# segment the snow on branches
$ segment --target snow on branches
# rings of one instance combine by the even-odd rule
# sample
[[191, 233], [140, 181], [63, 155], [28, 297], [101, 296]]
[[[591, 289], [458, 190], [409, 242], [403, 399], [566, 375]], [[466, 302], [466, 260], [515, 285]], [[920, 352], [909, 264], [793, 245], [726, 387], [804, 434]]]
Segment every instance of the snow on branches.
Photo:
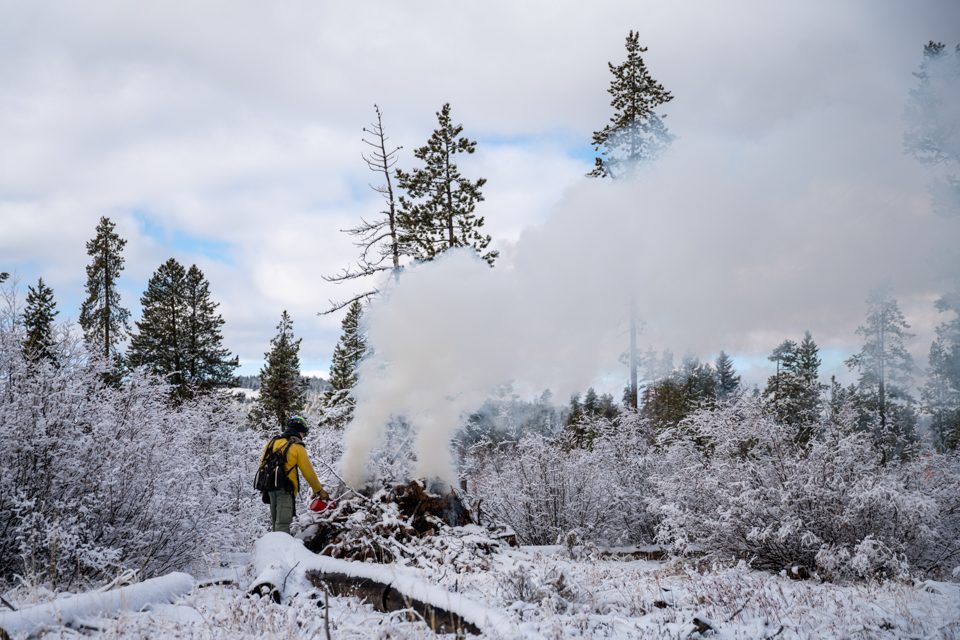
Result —
[[[745, 397], [729, 405], [696, 413], [677, 429], [663, 434], [658, 443], [664, 457], [651, 480], [655, 490], [648, 503], [660, 518], [657, 538], [682, 553], [697, 552], [721, 559], [747, 559], [757, 568], [778, 571], [800, 565], [830, 580], [900, 576], [918, 569], [929, 574], [948, 572], [958, 561], [957, 523], [959, 460], [931, 452], [908, 460], [882, 462], [870, 435], [856, 429], [856, 416], [848, 409], [836, 422], [820, 421], [805, 425], [781, 424], [769, 419], [755, 400]], [[806, 443], [801, 430], [817, 434]]]
[[28, 360], [22, 351], [23, 329], [16, 320], [16, 304], [0, 311], [0, 568], [0, 581], [11, 580], [15, 573], [64, 587], [115, 575], [123, 569], [137, 569], [143, 577], [181, 568], [198, 557], [198, 552], [213, 545], [225, 551], [245, 545], [263, 529], [251, 510], [256, 506], [250, 481], [256, 461], [257, 435], [237, 431], [238, 418], [229, 402], [215, 395], [200, 396], [174, 409], [168, 401], [170, 388], [157, 377], [136, 370], [116, 387], [104, 381], [114, 364], [88, 352], [66, 327], [57, 327], [53, 362]]

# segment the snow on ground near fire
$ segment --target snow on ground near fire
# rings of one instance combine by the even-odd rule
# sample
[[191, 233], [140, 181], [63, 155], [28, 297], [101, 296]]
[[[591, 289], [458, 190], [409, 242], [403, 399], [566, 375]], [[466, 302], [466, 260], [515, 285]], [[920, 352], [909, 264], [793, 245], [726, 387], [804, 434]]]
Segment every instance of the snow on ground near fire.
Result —
[[[488, 571], [418, 571], [419, 577], [495, 614], [496, 625], [485, 628], [480, 638], [698, 638], [701, 630], [715, 638], [960, 638], [960, 585], [938, 582], [865, 584], [841, 586], [789, 579], [739, 566], [696, 570], [691, 564], [674, 560], [663, 562], [610, 558], [594, 552], [556, 547], [525, 547], [496, 553]], [[325, 638], [328, 623], [331, 638], [430, 638], [435, 636], [423, 622], [408, 621], [402, 612], [382, 614], [352, 598], [329, 598], [329, 613], [325, 620], [322, 593], [300, 577], [303, 573], [295, 569], [287, 577], [287, 602], [278, 605], [268, 598], [247, 597], [247, 589], [255, 577], [253, 557], [235, 556], [212, 571], [199, 572], [194, 590], [172, 603], [148, 605], [147, 611], [125, 611], [113, 617], [75, 621], [72, 628], [52, 626], [44, 637], [149, 638]], [[21, 608], [29, 607], [39, 596], [22, 587], [3, 596]], [[289, 552], [288, 545], [301, 543], [290, 538], [273, 551], [281, 555]], [[365, 565], [366, 570], [394, 572], [389, 565]], [[231, 579], [233, 584], [202, 586], [214, 579]]]

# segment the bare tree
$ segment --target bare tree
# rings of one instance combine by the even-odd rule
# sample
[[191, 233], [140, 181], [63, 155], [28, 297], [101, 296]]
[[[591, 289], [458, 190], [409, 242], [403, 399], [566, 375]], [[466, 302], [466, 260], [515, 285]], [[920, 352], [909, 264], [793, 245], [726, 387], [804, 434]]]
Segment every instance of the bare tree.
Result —
[[[370, 222], [361, 217], [361, 224], [353, 228], [340, 230], [358, 239], [354, 244], [361, 249], [355, 270], [349, 266], [334, 276], [323, 276], [324, 280], [338, 284], [359, 278], [375, 275], [392, 269], [394, 279], [399, 280], [400, 258], [408, 253], [398, 238], [396, 207], [391, 177], [392, 170], [397, 160], [397, 152], [403, 147], [396, 147], [389, 151], [387, 145], [388, 138], [385, 134], [382, 124], [382, 112], [374, 104], [377, 122], [362, 130], [373, 139], [363, 138], [363, 142], [373, 148], [371, 152], [361, 155], [371, 171], [383, 174], [385, 184], [370, 187], [383, 197], [387, 207], [379, 213], [386, 217]], [[333, 313], [358, 301], [379, 293], [379, 289], [375, 287], [342, 302], [330, 302], [331, 308], [319, 315]]]

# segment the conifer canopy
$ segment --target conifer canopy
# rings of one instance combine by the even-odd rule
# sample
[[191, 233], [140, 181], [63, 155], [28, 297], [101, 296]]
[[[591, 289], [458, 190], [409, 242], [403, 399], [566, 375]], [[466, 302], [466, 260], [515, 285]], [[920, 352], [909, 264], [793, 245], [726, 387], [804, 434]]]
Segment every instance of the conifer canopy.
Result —
[[658, 82], [652, 78], [640, 54], [646, 52], [647, 48], [639, 46], [639, 32], [635, 33], [631, 30], [626, 40], [627, 60], [619, 66], [607, 63], [613, 77], [608, 93], [613, 97], [611, 102], [614, 112], [609, 124], [593, 134], [593, 143], [596, 151], [601, 151], [601, 157], [597, 157], [595, 167], [587, 176], [616, 178], [632, 175], [640, 162], [657, 159], [673, 141], [674, 136], [669, 133], [663, 123], [663, 117], [654, 112], [655, 108], [672, 100], [673, 96]]
[[87, 242], [87, 253], [93, 260], [86, 268], [87, 274], [86, 292], [88, 296], [81, 306], [79, 321], [90, 350], [108, 359], [117, 357], [117, 346], [130, 329], [128, 322], [130, 315], [128, 310], [120, 306], [120, 296], [117, 291], [116, 282], [124, 263], [121, 253], [127, 241], [115, 234], [115, 225], [106, 217], [102, 217], [96, 229], [97, 235], [93, 240]]
[[299, 351], [301, 339], [294, 339], [292, 327], [293, 322], [285, 309], [277, 327], [278, 333], [271, 341], [272, 349], [265, 354], [266, 363], [260, 373], [260, 394], [248, 416], [248, 424], [253, 427], [267, 430], [277, 427], [283, 429], [288, 418], [303, 412], [306, 401], [306, 390], [310, 382], [300, 375]]
[[52, 289], [45, 285], [41, 277], [36, 289], [29, 285], [24, 314], [24, 324], [26, 331], [26, 339], [23, 346], [27, 357], [36, 360], [45, 359], [56, 365], [56, 357], [54, 351], [55, 342], [52, 335], [52, 327], [55, 316], [59, 313], [55, 308]]
[[136, 323], [137, 333], [133, 335], [127, 357], [129, 365], [145, 367], [153, 373], [166, 377], [174, 388], [174, 396], [179, 402], [197, 393], [232, 385], [234, 381], [233, 371], [239, 366], [238, 356], [231, 358], [228, 350], [223, 348], [221, 330], [224, 320], [214, 313], [218, 304], [211, 301], [208, 282], [195, 264], [187, 270], [171, 257], [150, 279], [147, 290], [141, 298], [144, 318]]
[[480, 234], [485, 219], [474, 214], [476, 204], [484, 200], [480, 190], [487, 180], [483, 178], [472, 181], [462, 176], [455, 162], [455, 156], [462, 153], [473, 154], [477, 143], [460, 136], [464, 126], [452, 124], [449, 102], [437, 113], [439, 126], [433, 133], [426, 145], [414, 151], [414, 156], [427, 164], [408, 173], [398, 169], [396, 175], [399, 187], [407, 192], [407, 196], [401, 196], [398, 218], [401, 229], [401, 242], [405, 252], [422, 261], [430, 261], [452, 247], [473, 247], [491, 266], [499, 254], [496, 250], [483, 253], [491, 241], [491, 237]]
[[359, 301], [353, 301], [342, 323], [343, 333], [335, 348], [330, 370], [330, 380], [331, 388], [324, 393], [321, 399], [322, 413], [321, 424], [340, 429], [351, 421], [355, 400], [350, 394], [358, 380], [356, 370], [366, 351], [366, 347], [361, 328], [362, 307]]

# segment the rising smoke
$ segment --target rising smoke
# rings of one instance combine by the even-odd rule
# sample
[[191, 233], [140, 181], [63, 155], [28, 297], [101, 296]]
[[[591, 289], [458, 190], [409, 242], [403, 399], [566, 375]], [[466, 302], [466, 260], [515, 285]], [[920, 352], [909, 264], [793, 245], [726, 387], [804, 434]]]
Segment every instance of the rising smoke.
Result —
[[347, 432], [344, 470], [349, 482], [363, 482], [368, 451], [391, 415], [406, 415], [417, 430], [418, 476], [455, 479], [447, 446], [466, 414], [476, 410], [499, 385], [510, 381], [519, 392], [533, 394], [549, 387], [560, 400], [603, 379], [616, 396], [628, 374], [616, 358], [626, 349], [629, 301], [634, 296], [645, 327], [639, 342], [711, 359], [722, 349], [742, 358], [762, 360], [777, 343], [810, 330], [821, 347], [851, 354], [859, 348], [854, 330], [862, 321], [866, 291], [882, 277], [891, 276], [902, 307], [929, 314], [913, 327], [923, 337], [938, 319], [930, 304], [942, 288], [928, 256], [960, 243], [957, 225], [931, 214], [924, 184], [930, 177], [900, 151], [900, 131], [883, 139], [890, 152], [877, 156], [871, 130], [836, 133], [850, 115], [818, 114], [774, 132], [765, 141], [679, 140], [662, 161], [632, 181], [584, 180], [569, 190], [545, 224], [527, 229], [493, 269], [467, 250], [450, 251], [438, 260], [408, 269], [400, 280], [367, 314], [368, 342], [374, 354], [361, 364], [355, 417]]

